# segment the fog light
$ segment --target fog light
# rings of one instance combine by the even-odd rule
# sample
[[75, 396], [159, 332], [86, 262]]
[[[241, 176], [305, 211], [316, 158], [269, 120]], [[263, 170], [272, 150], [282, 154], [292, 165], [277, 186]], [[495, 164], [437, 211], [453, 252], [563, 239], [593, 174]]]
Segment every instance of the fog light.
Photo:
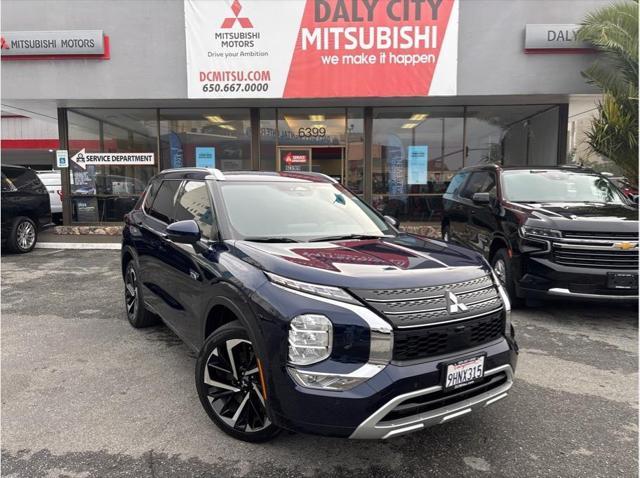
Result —
[[297, 384], [303, 387], [330, 390], [347, 390], [352, 388], [366, 380], [366, 377], [353, 377], [324, 374], [315, 373], [297, 370], [293, 368], [289, 368], [289, 373]]
[[289, 338], [289, 362], [296, 365], [309, 365], [323, 360], [329, 357], [332, 349], [332, 323], [328, 318], [322, 315], [312, 314], [306, 314], [295, 317], [290, 323]]

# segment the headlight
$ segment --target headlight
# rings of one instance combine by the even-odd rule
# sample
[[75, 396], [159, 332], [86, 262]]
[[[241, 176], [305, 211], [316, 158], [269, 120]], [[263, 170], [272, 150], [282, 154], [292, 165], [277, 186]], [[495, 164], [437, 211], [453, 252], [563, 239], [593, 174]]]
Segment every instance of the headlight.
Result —
[[290, 323], [289, 338], [289, 362], [296, 365], [309, 365], [323, 360], [329, 357], [332, 347], [332, 323], [328, 318], [322, 315], [314, 314], [306, 314], [295, 317]]
[[341, 288], [329, 286], [308, 283], [286, 278], [272, 273], [265, 272], [270, 281], [278, 285], [294, 290], [344, 302], [361, 305], [358, 301]]
[[551, 239], [556, 238], [561, 238], [562, 234], [560, 231], [551, 229], [534, 227], [524, 225], [520, 227], [520, 233], [522, 237], [538, 237]]

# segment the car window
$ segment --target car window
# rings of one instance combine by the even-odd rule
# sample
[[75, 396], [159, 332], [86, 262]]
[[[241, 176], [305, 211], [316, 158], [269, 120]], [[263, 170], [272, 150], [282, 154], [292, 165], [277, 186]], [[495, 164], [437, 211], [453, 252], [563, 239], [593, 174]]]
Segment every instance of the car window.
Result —
[[203, 237], [210, 239], [214, 236], [214, 216], [211, 202], [207, 187], [204, 181], [186, 181], [178, 196], [175, 207], [174, 218], [176, 221], [187, 220], [195, 220], [199, 226]]
[[455, 175], [452, 179], [447, 189], [445, 194], [452, 195], [458, 195], [462, 186], [464, 182], [468, 176], [469, 172], [464, 172]]
[[16, 189], [12, 182], [8, 179], [4, 173], [2, 173], [2, 191], [4, 192], [11, 191], [15, 191]]
[[496, 181], [494, 173], [487, 171], [473, 172], [469, 180], [465, 185], [464, 189], [460, 195], [465, 198], [470, 199], [472, 198], [473, 194], [478, 193], [487, 192], [495, 196], [496, 188]]
[[6, 168], [3, 172], [11, 183], [12, 183], [16, 190], [28, 192], [47, 193], [47, 192], [42, 183], [34, 171], [24, 168]]
[[145, 197], [144, 207], [145, 211], [150, 211], [152, 204], [161, 182], [160, 180], [154, 180], [149, 186], [148, 192]]
[[173, 222], [174, 203], [176, 195], [181, 184], [181, 180], [164, 180], [161, 183], [152, 205], [148, 212], [152, 216], [168, 224]]

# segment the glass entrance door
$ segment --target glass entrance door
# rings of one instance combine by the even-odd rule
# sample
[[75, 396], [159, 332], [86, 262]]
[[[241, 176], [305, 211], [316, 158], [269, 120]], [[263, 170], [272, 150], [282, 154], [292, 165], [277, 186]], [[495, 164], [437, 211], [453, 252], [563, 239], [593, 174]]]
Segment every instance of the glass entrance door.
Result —
[[287, 172], [316, 172], [324, 174], [342, 182], [343, 178], [345, 149], [344, 146], [332, 146], [330, 147], [312, 147], [308, 148], [292, 147], [279, 147], [279, 170]]
[[311, 148], [281, 147], [279, 148], [279, 170], [289, 172], [307, 172], [311, 171]]
[[341, 146], [337, 147], [316, 147], [312, 148], [311, 165], [311, 170], [314, 172], [322, 173], [335, 179], [342, 183], [343, 182], [344, 160], [344, 147]]

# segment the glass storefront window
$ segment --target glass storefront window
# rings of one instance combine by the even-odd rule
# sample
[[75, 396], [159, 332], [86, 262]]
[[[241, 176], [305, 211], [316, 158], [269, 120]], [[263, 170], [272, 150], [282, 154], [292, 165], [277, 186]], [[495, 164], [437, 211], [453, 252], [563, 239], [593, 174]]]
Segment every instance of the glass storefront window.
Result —
[[260, 158], [259, 169], [265, 171], [276, 171], [277, 169], [276, 159], [277, 155], [276, 146], [277, 141], [276, 140], [277, 131], [276, 126], [276, 113], [275, 109], [262, 108], [260, 111]]
[[551, 105], [519, 105], [515, 106], [467, 106], [466, 123], [466, 149], [465, 166], [488, 163], [501, 164], [508, 166], [531, 165], [557, 165], [559, 108]]
[[[157, 166], [121, 165], [88, 165], [83, 169], [72, 162], [69, 169], [71, 188], [72, 218], [73, 222], [119, 222], [123, 220], [124, 215], [132, 209], [150, 179], [157, 171]], [[69, 124], [69, 153], [71, 157], [84, 148], [86, 152], [112, 152], [116, 153], [138, 152], [153, 153], [157, 159], [157, 122], [155, 110], [94, 109], [68, 111], [67, 115]]]
[[380, 211], [404, 221], [425, 222], [437, 220], [442, 210], [442, 196], [452, 176], [462, 165], [464, 107], [435, 107], [433, 108], [385, 108], [373, 109], [373, 203]]
[[160, 114], [161, 169], [188, 167], [214, 167], [225, 171], [251, 169], [251, 126], [249, 109], [161, 109]]
[[364, 112], [362, 108], [348, 109], [347, 128], [347, 146], [345, 171], [346, 175], [346, 186], [350, 188], [353, 192], [361, 196], [364, 194], [364, 165], [365, 149], [364, 126]]
[[280, 108], [278, 112], [278, 139], [279, 145], [307, 145], [311, 146], [322, 145], [345, 145], [346, 123], [345, 108]]

